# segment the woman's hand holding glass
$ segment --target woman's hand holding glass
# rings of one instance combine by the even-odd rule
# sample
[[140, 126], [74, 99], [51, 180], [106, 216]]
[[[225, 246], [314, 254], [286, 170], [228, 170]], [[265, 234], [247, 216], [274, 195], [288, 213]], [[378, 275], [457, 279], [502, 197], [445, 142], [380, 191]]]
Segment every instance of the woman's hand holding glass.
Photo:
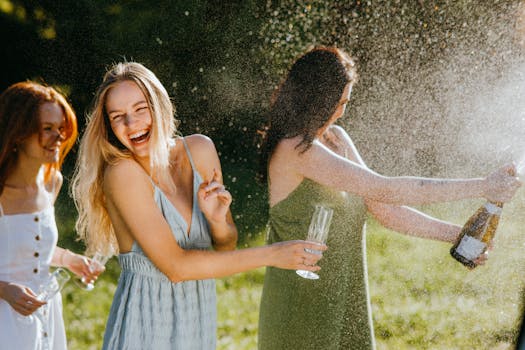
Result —
[[[312, 216], [309, 228], [307, 237], [307, 241], [309, 241], [324, 244], [326, 241], [333, 213], [332, 209], [320, 205], [316, 205], [314, 212]], [[301, 268], [295, 271], [300, 276], [309, 279], [318, 279], [319, 277], [317, 274], [307, 269]], [[305, 250], [310, 253], [315, 254], [321, 255], [323, 253], [315, 248], [306, 248]]]
[[278, 268], [295, 270], [300, 269], [308, 271], [319, 271], [321, 268], [315, 264], [322, 258], [322, 252], [326, 250], [327, 246], [324, 244], [299, 240], [295, 240], [293, 241], [287, 241], [275, 243], [271, 245], [272, 249], [271, 263], [270, 265]]
[[78, 274], [82, 277], [80, 278], [81, 284], [76, 282], [77, 286], [87, 291], [90, 291], [94, 289], [94, 283], [97, 278], [105, 269], [105, 265], [111, 256], [103, 254], [97, 251], [90, 259], [84, 257], [87, 261], [87, 269], [81, 269]]
[[60, 292], [64, 286], [70, 279], [70, 275], [65, 269], [61, 268], [57, 268], [45, 279], [40, 283], [36, 297], [40, 301], [44, 303], [41, 308], [38, 308], [34, 314], [40, 321], [44, 325], [48, 325], [48, 318], [49, 314], [47, 305], [46, 305], [48, 301], [52, 299], [56, 294]]
[[28, 316], [35, 312], [40, 307], [46, 303], [39, 300], [36, 295], [29, 287], [25, 286], [15, 283], [7, 283], [2, 290], [2, 297], [15, 311], [24, 316]]

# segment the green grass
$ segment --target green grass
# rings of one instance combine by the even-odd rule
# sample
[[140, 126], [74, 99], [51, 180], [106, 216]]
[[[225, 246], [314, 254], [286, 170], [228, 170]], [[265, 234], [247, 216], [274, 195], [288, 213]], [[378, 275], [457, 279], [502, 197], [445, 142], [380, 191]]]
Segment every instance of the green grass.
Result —
[[[486, 265], [470, 271], [449, 256], [449, 244], [408, 237], [386, 230], [370, 219], [368, 226], [367, 241], [369, 280], [375, 331], [378, 349], [431, 349], [435, 350], [476, 349], [511, 349], [519, 324], [522, 307], [522, 291], [524, 284], [525, 255], [523, 251], [525, 240], [522, 236], [522, 225], [509, 220], [504, 216], [496, 237], [495, 247]], [[218, 350], [256, 349], [258, 309], [265, 269], [258, 270], [217, 280], [218, 306]], [[100, 278], [94, 291], [90, 292], [81, 291], [71, 282], [63, 291], [65, 316], [70, 349], [100, 349], [105, 323], [118, 275], [118, 264], [114, 258], [108, 265], [108, 271]], [[262, 234], [254, 234], [259, 238], [248, 245], [262, 244]], [[455, 213], [455, 223], [465, 220], [466, 216]]]

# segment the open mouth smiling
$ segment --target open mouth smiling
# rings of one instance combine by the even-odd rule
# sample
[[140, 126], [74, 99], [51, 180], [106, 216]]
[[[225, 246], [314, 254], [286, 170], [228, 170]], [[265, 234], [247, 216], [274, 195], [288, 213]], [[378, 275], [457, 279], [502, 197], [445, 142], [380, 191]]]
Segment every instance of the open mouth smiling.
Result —
[[49, 152], [55, 152], [59, 151], [60, 147], [59, 145], [55, 146], [52, 146], [44, 147], [45, 150]]
[[139, 144], [144, 142], [148, 139], [150, 134], [149, 130], [142, 130], [144, 131], [137, 132], [128, 136], [131, 142], [135, 144]]

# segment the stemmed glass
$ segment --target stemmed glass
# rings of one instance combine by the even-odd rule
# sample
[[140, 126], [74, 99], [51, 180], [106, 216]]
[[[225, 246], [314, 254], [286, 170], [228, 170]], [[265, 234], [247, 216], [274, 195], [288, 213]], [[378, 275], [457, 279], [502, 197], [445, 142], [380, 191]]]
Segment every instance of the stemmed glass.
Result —
[[[70, 278], [70, 274], [66, 270], [62, 268], [57, 268], [50, 276], [42, 281], [39, 286], [37, 293], [36, 298], [43, 302], [47, 302], [53, 298], [64, 286]], [[35, 317], [39, 319], [41, 323], [43, 328], [43, 332], [46, 332], [48, 325], [46, 319], [49, 313], [48, 308], [48, 304], [43, 305], [34, 312]]]
[[40, 300], [46, 302], [50, 300], [56, 294], [61, 290], [70, 278], [69, 273], [65, 269], [61, 268], [57, 268], [51, 275], [40, 284], [36, 298]]
[[[316, 205], [314, 212], [312, 216], [306, 240], [310, 241], [324, 244], [326, 241], [333, 213], [333, 209], [320, 205]], [[311, 279], [319, 279], [319, 276], [315, 273], [310, 271], [304, 270], [296, 270], [296, 273], [300, 276], [304, 278]], [[318, 250], [307, 249], [305, 250], [311, 253], [321, 255], [322, 253]]]
[[[88, 268], [91, 273], [103, 270], [105, 265], [109, 259], [111, 257], [102, 253], [97, 251], [91, 258], [90, 264], [89, 264]], [[88, 282], [85, 277], [80, 278], [81, 283], [79, 283], [75, 279], [75, 284], [86, 291], [90, 291], [94, 289], [94, 282]]]

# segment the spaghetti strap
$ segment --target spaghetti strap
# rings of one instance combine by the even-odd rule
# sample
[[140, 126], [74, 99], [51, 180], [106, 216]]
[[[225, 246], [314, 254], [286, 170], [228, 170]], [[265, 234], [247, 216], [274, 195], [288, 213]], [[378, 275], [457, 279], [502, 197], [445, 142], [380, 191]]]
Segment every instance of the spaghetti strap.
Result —
[[56, 184], [58, 180], [57, 174], [57, 170], [55, 169], [54, 168], [54, 173], [52, 181], [52, 192], [53, 194], [58, 196], [58, 194], [56, 194]]
[[4, 215], [3, 207], [2, 206], [1, 201], [0, 204], [0, 217], [3, 217]]
[[186, 152], [192, 168], [195, 174], [197, 171], [193, 160], [188, 146], [184, 137], [182, 137], [182, 141], [184, 145]]

